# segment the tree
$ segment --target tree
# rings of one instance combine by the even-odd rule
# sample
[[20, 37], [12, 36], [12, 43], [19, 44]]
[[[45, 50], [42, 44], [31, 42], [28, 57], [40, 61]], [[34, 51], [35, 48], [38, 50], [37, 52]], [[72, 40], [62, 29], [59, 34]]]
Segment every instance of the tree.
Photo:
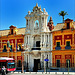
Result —
[[64, 21], [64, 16], [69, 14], [66, 13], [68, 12], [62, 11], [58, 14], [63, 17], [63, 23]]

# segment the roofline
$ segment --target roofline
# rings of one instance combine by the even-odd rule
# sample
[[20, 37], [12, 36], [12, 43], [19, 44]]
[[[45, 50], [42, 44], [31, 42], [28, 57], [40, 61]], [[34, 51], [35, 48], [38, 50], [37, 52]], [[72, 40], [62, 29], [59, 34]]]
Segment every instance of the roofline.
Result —
[[62, 23], [56, 23], [59, 24], [64, 24]]
[[25, 27], [20, 27], [22, 28], [18, 28], [18, 29], [27, 28]]
[[3, 29], [5, 30], [0, 30], [1, 31], [10, 30], [8, 29]]
[[[57, 31], [61, 31], [61, 29], [59, 30], [55, 30]], [[54, 32], [56, 31], [51, 31]], [[67, 30], [66, 28], [65, 30]], [[74, 28], [74, 30], [75, 30], [75, 29]], [[64, 31], [64, 30], [63, 29], [63, 31]]]
[[[0, 31], [11, 30], [9, 29], [3, 29], [5, 30], [0, 30]], [[25, 27], [20, 27], [22, 28], [18, 28], [18, 29], [27, 28]]]

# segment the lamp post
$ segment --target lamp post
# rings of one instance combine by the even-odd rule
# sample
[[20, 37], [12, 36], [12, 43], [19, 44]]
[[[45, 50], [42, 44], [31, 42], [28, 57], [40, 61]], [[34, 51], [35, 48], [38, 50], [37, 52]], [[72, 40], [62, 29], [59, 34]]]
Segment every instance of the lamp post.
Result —
[[[15, 53], [16, 63], [16, 68], [17, 66], [17, 39], [15, 39], [15, 43], [16, 49]], [[16, 34], [14, 35], [16, 35], [18, 30], [17, 29], [15, 30]]]
[[[46, 61], [46, 74], [47, 72], [47, 62], [50, 60], [46, 58], [46, 59], [43, 60]], [[45, 72], [45, 71], [44, 70], [44, 72]]]
[[13, 39], [12, 41], [12, 45], [11, 49], [12, 53], [12, 59], [13, 57]]
[[24, 72], [23, 63], [23, 53], [22, 56], [22, 74]]
[[68, 75], [69, 73], [69, 59], [68, 61]]
[[[28, 58], [28, 54], [27, 56], [27, 73], [29, 71], [28, 66], [29, 68], [29, 62], [28, 64], [29, 59]], [[28, 52], [28, 47], [27, 50]]]
[[9, 51], [10, 43], [11, 42], [7, 41], [8, 53], [8, 58], [9, 56]]
[[[21, 53], [22, 57], [22, 73], [24, 72], [24, 68], [23, 65], [24, 67], [23, 60], [23, 53]], [[22, 47], [24, 46], [23, 44]], [[25, 54], [24, 53], [24, 55], [25, 55]]]
[[44, 57], [44, 73], [45, 71], [45, 55]]

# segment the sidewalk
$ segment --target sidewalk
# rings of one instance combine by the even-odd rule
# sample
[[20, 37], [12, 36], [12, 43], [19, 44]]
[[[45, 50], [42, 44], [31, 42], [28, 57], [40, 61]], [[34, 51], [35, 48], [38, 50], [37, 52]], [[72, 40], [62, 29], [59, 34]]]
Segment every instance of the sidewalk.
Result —
[[[25, 73], [17, 72], [12, 72], [7, 75], [29, 75], [38, 74], [36, 75], [42, 74], [40, 75], [44, 74], [47, 75], [45, 74], [50, 75], [68, 75], [68, 72], [23, 72]], [[75, 72], [69, 72], [69, 75], [75, 75]]]

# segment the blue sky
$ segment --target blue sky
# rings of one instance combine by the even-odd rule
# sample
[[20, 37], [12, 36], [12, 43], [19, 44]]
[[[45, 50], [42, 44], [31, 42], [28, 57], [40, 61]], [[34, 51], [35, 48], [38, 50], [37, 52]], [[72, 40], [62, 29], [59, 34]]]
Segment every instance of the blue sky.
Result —
[[62, 21], [62, 17], [57, 14], [61, 11], [64, 11], [68, 13], [69, 14], [65, 16], [65, 19], [69, 18], [74, 20], [75, 22], [75, 0], [0, 0], [0, 30], [7, 29], [9, 29], [9, 26], [12, 25], [17, 26], [17, 28], [27, 27], [26, 26], [26, 21], [24, 17], [28, 14], [28, 11], [32, 11], [33, 7], [37, 5], [36, 4], [37, 2], [39, 7], [41, 4], [42, 11], [44, 7], [48, 13], [49, 17], [48, 15], [48, 19], [47, 23], [49, 20], [51, 15], [55, 26], [57, 23], [61, 23]]

